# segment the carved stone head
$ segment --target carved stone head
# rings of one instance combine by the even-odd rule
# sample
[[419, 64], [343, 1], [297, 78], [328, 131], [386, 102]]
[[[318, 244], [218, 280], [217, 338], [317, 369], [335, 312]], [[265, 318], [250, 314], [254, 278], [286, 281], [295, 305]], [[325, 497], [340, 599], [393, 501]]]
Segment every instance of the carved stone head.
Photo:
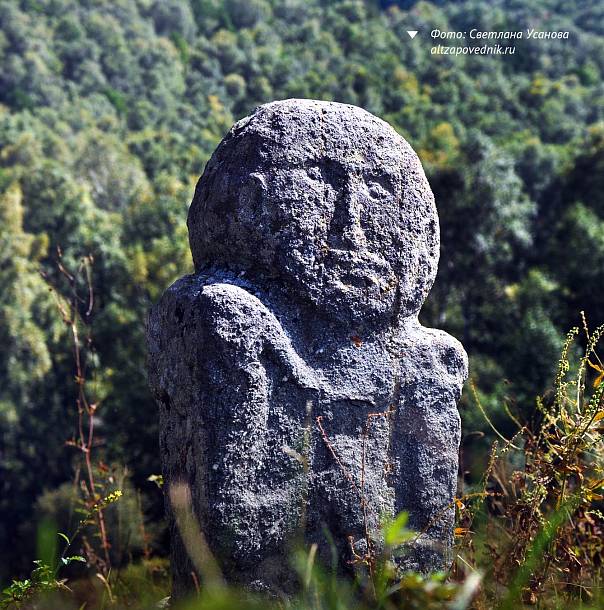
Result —
[[278, 282], [289, 296], [311, 304], [330, 317], [349, 321], [389, 319], [417, 314], [436, 276], [439, 251], [439, 229], [434, 199], [417, 155], [403, 138], [385, 122], [357, 107], [330, 102], [293, 99], [262, 105], [253, 114], [236, 123], [214, 153], [198, 183], [188, 218], [190, 244], [197, 272], [215, 265], [238, 273], [244, 270], [248, 278], [263, 285]]

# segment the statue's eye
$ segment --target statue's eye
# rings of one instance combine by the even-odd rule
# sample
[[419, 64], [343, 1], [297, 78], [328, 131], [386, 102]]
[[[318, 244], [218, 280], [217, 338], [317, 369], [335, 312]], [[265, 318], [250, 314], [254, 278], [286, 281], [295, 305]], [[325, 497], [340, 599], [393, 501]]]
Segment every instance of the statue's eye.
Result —
[[373, 181], [369, 181], [367, 184], [367, 190], [369, 195], [372, 199], [376, 199], [380, 200], [388, 196], [388, 192], [382, 185], [377, 182]]

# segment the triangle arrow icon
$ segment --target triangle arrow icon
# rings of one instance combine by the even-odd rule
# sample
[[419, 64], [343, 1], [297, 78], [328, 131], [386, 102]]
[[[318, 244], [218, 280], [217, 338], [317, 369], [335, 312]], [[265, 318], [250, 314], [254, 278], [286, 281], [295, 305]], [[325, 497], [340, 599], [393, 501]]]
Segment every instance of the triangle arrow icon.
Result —
[[411, 38], [412, 40], [417, 35], [418, 31], [407, 31], [408, 34]]

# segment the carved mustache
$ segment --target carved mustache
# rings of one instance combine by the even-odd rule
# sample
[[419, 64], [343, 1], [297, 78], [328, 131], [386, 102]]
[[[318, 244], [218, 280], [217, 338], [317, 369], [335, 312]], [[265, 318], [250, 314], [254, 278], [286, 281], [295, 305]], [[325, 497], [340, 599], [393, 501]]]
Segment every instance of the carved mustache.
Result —
[[384, 290], [395, 281], [396, 277], [390, 265], [380, 255], [367, 251], [331, 250], [322, 261], [326, 273], [344, 284], [359, 288], [377, 288]]

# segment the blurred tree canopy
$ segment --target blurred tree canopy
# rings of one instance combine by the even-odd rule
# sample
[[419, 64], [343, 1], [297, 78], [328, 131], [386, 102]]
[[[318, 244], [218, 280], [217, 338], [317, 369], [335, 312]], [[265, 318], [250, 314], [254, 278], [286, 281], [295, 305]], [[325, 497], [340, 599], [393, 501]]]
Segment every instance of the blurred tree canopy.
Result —
[[[75, 388], [68, 340], [39, 269], [58, 281], [55, 253], [60, 246], [65, 264], [75, 264], [84, 255], [93, 255], [95, 366], [102, 376], [103, 408], [99, 423], [106, 460], [128, 464], [137, 487], [151, 489], [145, 478], [158, 470], [156, 409], [146, 388], [144, 329], [147, 308], [174, 279], [191, 270], [185, 222], [188, 203], [207, 159], [230, 125], [262, 102], [290, 97], [311, 97], [357, 104], [389, 121], [418, 151], [436, 195], [443, 228], [440, 274], [421, 319], [459, 336], [471, 354], [471, 372], [493, 418], [505, 428], [500, 402], [507, 399], [526, 412], [551, 379], [563, 333], [584, 309], [596, 324], [604, 310], [604, 10], [600, 2], [493, 0], [425, 1], [313, 0], [0, 0], [0, 503], [0, 564], [15, 573], [15, 548], [25, 569], [33, 542], [31, 520], [37, 496], [70, 480], [73, 450], [63, 444], [72, 435]], [[570, 31], [570, 40], [518, 40], [514, 56], [431, 56], [430, 30], [515, 30], [528, 28]], [[464, 419], [468, 429], [480, 424], [468, 409]], [[421, 32], [413, 41], [405, 33], [409, 28]]]

